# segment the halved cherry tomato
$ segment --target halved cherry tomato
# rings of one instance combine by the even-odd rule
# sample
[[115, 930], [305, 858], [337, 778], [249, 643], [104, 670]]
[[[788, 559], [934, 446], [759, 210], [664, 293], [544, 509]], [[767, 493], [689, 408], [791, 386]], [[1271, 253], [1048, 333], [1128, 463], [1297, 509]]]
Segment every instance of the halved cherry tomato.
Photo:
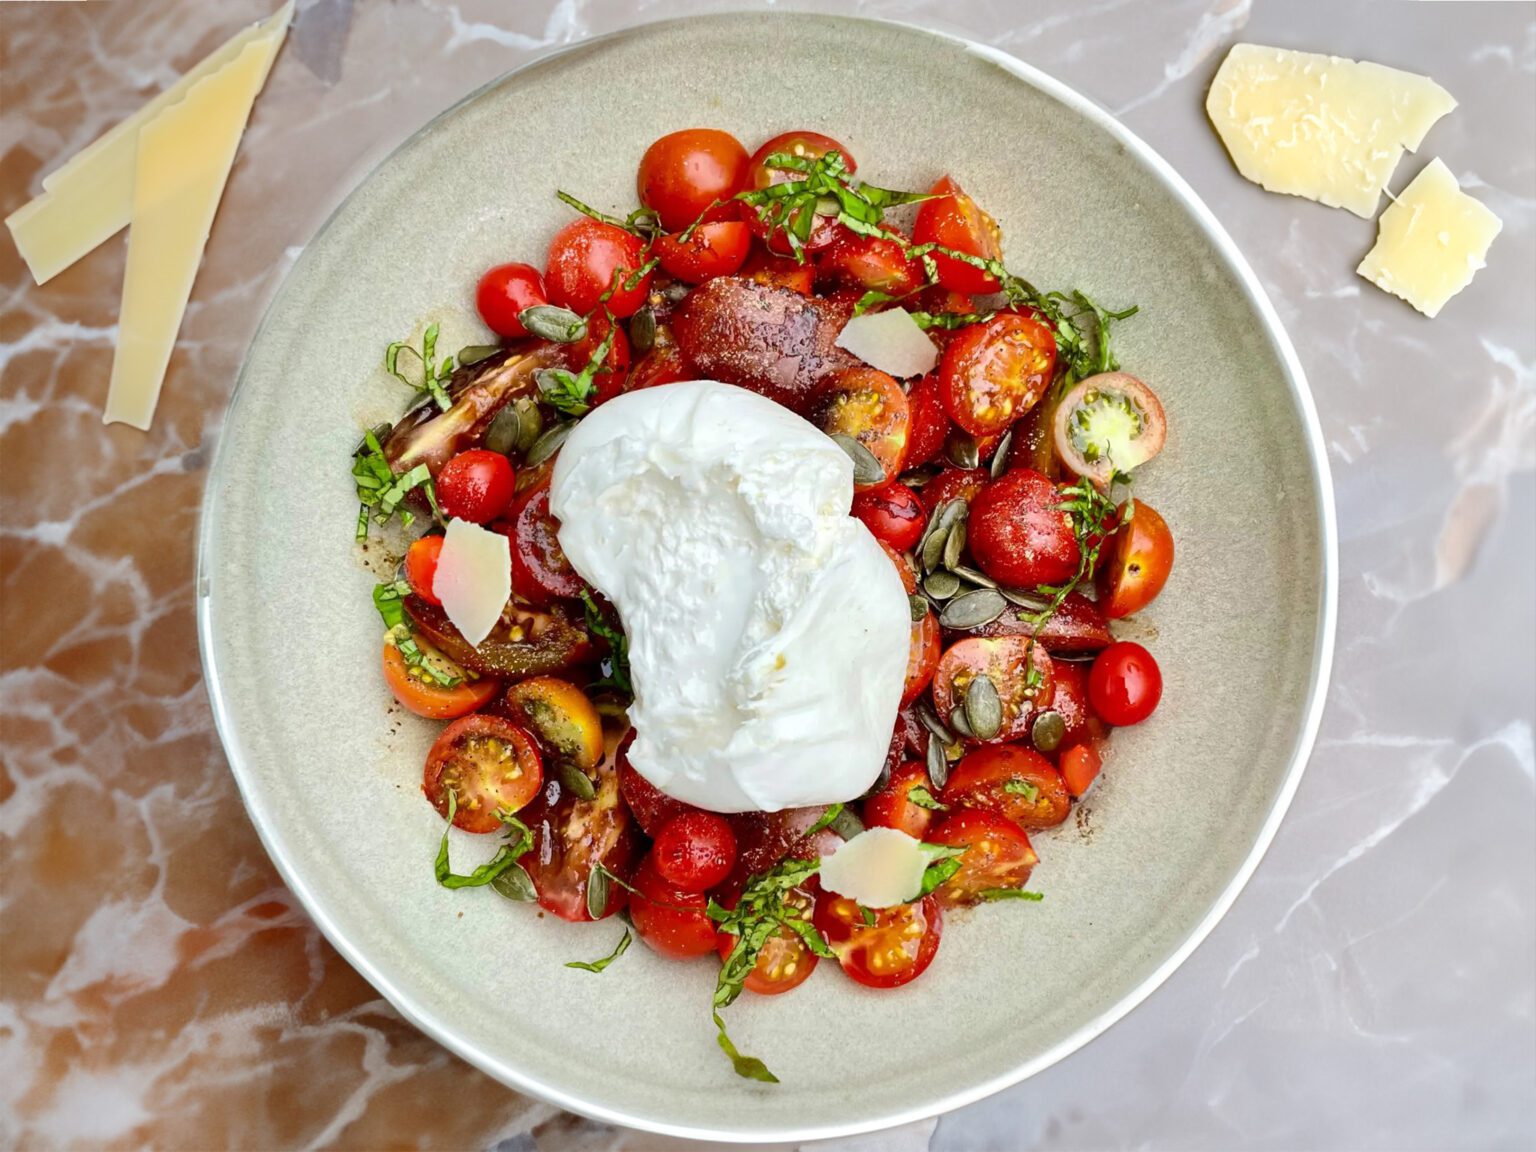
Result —
[[414, 593], [431, 604], [440, 606], [441, 602], [431, 590], [444, 540], [442, 535], [429, 535], [417, 539], [408, 548], [404, 563], [406, 579]]
[[546, 604], [555, 599], [578, 597], [585, 585], [561, 549], [558, 538], [559, 523], [549, 510], [549, 484], [543, 484], [521, 494], [513, 504], [510, 516], [512, 543], [512, 581], [515, 594], [533, 604]]
[[1054, 661], [1054, 688], [1049, 709], [1061, 715], [1065, 728], [1058, 747], [1063, 749], [1083, 741], [1100, 739], [1106, 736], [1108, 731], [1102, 720], [1093, 714], [1088, 697], [1088, 664], [1063, 660]]
[[1061, 465], [1055, 451], [1054, 440], [1054, 419], [1057, 406], [1049, 391], [1016, 425], [1010, 455], [1012, 465], [1029, 467], [1053, 480], [1059, 480], [1062, 475]]
[[1060, 769], [1064, 784], [1073, 797], [1081, 797], [1087, 792], [1101, 771], [1102, 758], [1097, 741], [1090, 741], [1069, 746], [1061, 755]]
[[642, 860], [631, 883], [635, 890], [629, 903], [629, 915], [637, 935], [658, 954], [675, 960], [710, 954], [716, 950], [716, 930], [707, 913], [707, 897], [701, 892], [682, 891], [669, 883], [659, 874], [653, 852]]
[[938, 374], [931, 374], [914, 385], [908, 393], [910, 414], [909, 425], [907, 467], [912, 468], [928, 463], [943, 450], [951, 424], [942, 400]]
[[[815, 968], [819, 960], [798, 933], [788, 927], [781, 927], [766, 939], [752, 971], [745, 978], [743, 985], [746, 990], [761, 995], [776, 995], [789, 991], [803, 983]], [[784, 896], [784, 904], [805, 913], [811, 913], [815, 900], [812, 881], [806, 888], [794, 888]], [[716, 948], [722, 962], [728, 958], [739, 938], [734, 934], [722, 931], [716, 935]], [[739, 901], [739, 894], [725, 894], [719, 901], [726, 909], [734, 909]]]
[[910, 641], [909, 658], [901, 701], [902, 708], [913, 702], [933, 680], [941, 658], [942, 650], [942, 634], [937, 615], [930, 610], [920, 621], [913, 622]]
[[1108, 618], [1117, 619], [1138, 612], [1155, 599], [1166, 583], [1174, 558], [1174, 545], [1171, 532], [1162, 516], [1144, 501], [1136, 499], [1130, 521], [1123, 523], [1112, 538], [1101, 557], [1098, 573], [1099, 604]]
[[[989, 639], [976, 637], [960, 640], [943, 653], [933, 677], [934, 705], [944, 723], [950, 724], [952, 715], [963, 703], [971, 682], [983, 674], [990, 679], [1002, 704], [1002, 723], [997, 733], [984, 742], [1002, 743], [1026, 737], [1035, 709], [1049, 704], [1054, 688], [1054, 663], [1039, 644], [1032, 645], [1027, 637], [1010, 636]], [[1037, 673], [1031, 685], [1028, 669], [1032, 661]]]
[[495, 832], [502, 827], [501, 812], [517, 813], [537, 795], [543, 779], [541, 757], [530, 734], [500, 716], [470, 715], [454, 721], [438, 737], [429, 752], [424, 769], [423, 792], [444, 817], [449, 811], [449, 793], [456, 795], [455, 826], [469, 833]]
[[[593, 919], [588, 906], [588, 889], [594, 868], [599, 863], [623, 880], [628, 878], [635, 848], [633, 820], [620, 798], [616, 771], [610, 763], [599, 765], [594, 799], [588, 801], [560, 787], [557, 778], [548, 781], [540, 798], [522, 815], [534, 835], [534, 848], [520, 860], [533, 883], [540, 906], [564, 919], [579, 922]], [[610, 916], [624, 908], [629, 896], [621, 886], [610, 882], [607, 899], [599, 918]]]
[[905, 553], [896, 550], [884, 541], [878, 541], [886, 555], [891, 560], [901, 579], [905, 590], [910, 597], [917, 592], [917, 576], [913, 563]]
[[1055, 367], [1056, 343], [1051, 331], [1039, 321], [1013, 313], [1000, 313], [990, 320], [961, 329], [946, 346], [940, 371], [946, 408], [952, 420], [977, 437], [1001, 432], [1038, 402], [1050, 384]]
[[863, 817], [865, 825], [893, 828], [921, 841], [935, 817], [935, 810], [915, 803], [911, 797], [912, 789], [921, 788], [927, 791], [934, 803], [938, 802], [924, 764], [914, 761], [904, 764], [892, 773], [889, 783], [883, 788], [865, 798], [863, 805]]
[[538, 738], [548, 762], [567, 765], [591, 777], [602, 757], [604, 745], [601, 717], [584, 691], [568, 681], [548, 676], [540, 676], [516, 683], [508, 689], [503, 699], [503, 706], [508, 717]]
[[893, 378], [872, 368], [851, 368], [837, 373], [823, 387], [815, 422], [830, 435], [846, 435], [856, 440], [871, 452], [882, 467], [884, 478], [876, 483], [857, 486], [862, 490], [877, 488], [894, 479], [901, 470], [905, 459], [909, 419], [908, 398]]
[[876, 291], [892, 296], [903, 296], [917, 287], [922, 278], [922, 266], [906, 256], [906, 249], [901, 243], [885, 237], [864, 235], [844, 230], [816, 258], [816, 271], [818, 279], [830, 285], [852, 288], [861, 294], [866, 291]]
[[747, 257], [751, 244], [751, 234], [747, 224], [739, 220], [702, 224], [684, 241], [673, 235], [663, 235], [656, 240], [654, 249], [663, 269], [674, 277], [692, 285], [716, 276], [733, 274], [741, 268]]
[[729, 823], [720, 815], [705, 811], [681, 813], [667, 821], [656, 837], [652, 855], [653, 865], [662, 879], [677, 889], [689, 892], [704, 892], [720, 883], [730, 874], [737, 856], [735, 837]]
[[1159, 454], [1166, 440], [1166, 417], [1161, 403], [1151, 388], [1138, 379], [1123, 372], [1109, 372], [1085, 379], [1071, 389], [1057, 405], [1053, 430], [1054, 447], [1065, 468], [1075, 475], [1088, 477], [1101, 490], [1107, 489], [1114, 472], [1127, 473]]
[[923, 534], [927, 518], [922, 502], [913, 490], [900, 482], [893, 481], [882, 488], [858, 492], [854, 497], [851, 514], [862, 521], [875, 537], [898, 551], [907, 551], [917, 544]]
[[663, 228], [672, 233], [687, 228], [716, 201], [727, 201], [746, 185], [749, 157], [743, 145], [728, 133], [714, 129], [686, 129], [664, 135], [650, 145], [641, 160], [637, 175], [637, 190], [641, 203], [657, 212]]
[[627, 753], [636, 736], [632, 729], [619, 744], [616, 755], [618, 783], [624, 803], [645, 835], [654, 838], [671, 819], [683, 813], [701, 811], [664, 793], [638, 772], [629, 761]]
[[1025, 832], [1018, 824], [994, 812], [978, 810], [963, 810], [946, 817], [929, 835], [929, 842], [965, 848], [959, 870], [935, 890], [933, 897], [946, 906], [971, 904], [981, 899], [984, 892], [994, 889], [1019, 888], [1025, 884], [1038, 858]]
[[434, 651], [427, 652], [419, 638], [417, 643], [439, 670], [459, 678], [459, 683], [451, 688], [442, 687], [435, 680], [408, 665], [395, 644], [386, 640], [383, 646], [383, 668], [386, 681], [392, 693], [401, 705], [417, 715], [440, 720], [454, 719], [476, 711], [494, 699], [500, 688], [499, 681], [489, 678], [471, 680], [464, 674], [464, 670]]
[[810, 263], [800, 263], [789, 257], [775, 255], [764, 249], [754, 249], [740, 271], [741, 276], [755, 283], [770, 286], [783, 287], [808, 296], [813, 294], [814, 270]]
[[678, 348], [668, 326], [658, 325], [653, 346], [636, 360], [628, 375], [625, 387], [628, 392], [693, 379], [693, 372]]
[[[918, 244], [934, 243], [969, 255], [991, 260], [1001, 259], [1002, 253], [1001, 232], [993, 218], [977, 206], [952, 178], [945, 176], [931, 190], [935, 198], [921, 203], [915, 222], [913, 239]], [[946, 255], [933, 253], [940, 284], [951, 290], [972, 295], [990, 294], [999, 290], [1000, 286], [996, 278], [984, 270]]]
[[503, 512], [512, 498], [515, 486], [515, 471], [505, 455], [485, 449], [472, 449], [455, 455], [442, 466], [436, 478], [436, 494], [443, 511], [448, 516], [480, 524], [488, 523]]
[[595, 393], [591, 401], [594, 407], [624, 392], [627, 373], [631, 362], [631, 347], [624, 328], [613, 324], [604, 312], [598, 311], [588, 319], [586, 334], [580, 340], [564, 346], [566, 365], [571, 372], [580, 372], [587, 366], [612, 330], [613, 338], [601, 369], [593, 379]]
[[[764, 143], [751, 157], [747, 182], [749, 188], [760, 189], [804, 179], [803, 174], [789, 170], [770, 168], [766, 162], [773, 153], [783, 153], [813, 162], [834, 150], [839, 152], [849, 173], [856, 172], [857, 163], [846, 147], [831, 137], [807, 130], [781, 134]], [[794, 250], [782, 227], [773, 227], [762, 220], [754, 210], [749, 220], [754, 233], [763, 239], [770, 251], [780, 255], [792, 255]], [[833, 217], [817, 216], [803, 248], [810, 252], [817, 252], [831, 244], [841, 229]]]
[[913, 981], [928, 968], [939, 946], [943, 927], [941, 906], [931, 895], [918, 902], [871, 910], [875, 923], [866, 922], [863, 909], [853, 900], [824, 891], [818, 896], [813, 921], [837, 956], [845, 973], [859, 983], [872, 988], [895, 988]]
[[538, 269], [524, 263], [507, 263], [491, 268], [481, 278], [476, 289], [476, 304], [482, 319], [490, 329], [505, 340], [527, 336], [527, 331], [517, 317], [526, 308], [548, 304], [549, 300]]
[[1037, 751], [1017, 745], [982, 747], [967, 753], [953, 769], [943, 791], [943, 802], [962, 808], [990, 811], [1006, 817], [1022, 828], [1029, 830], [1056, 826], [1066, 819], [1070, 810], [1070, 797], [1058, 770]]
[[989, 483], [989, 474], [984, 468], [962, 469], [950, 467], [943, 471], [921, 489], [920, 496], [927, 511], [931, 514], [941, 505], [953, 499], [962, 499], [969, 505], [975, 497]]
[[753, 812], [733, 814], [727, 817], [737, 841], [737, 864], [722, 886], [725, 890], [740, 890], [749, 879], [789, 858], [802, 859], [818, 857], [832, 852], [843, 841], [837, 832], [825, 827], [813, 836], [809, 834], [812, 827], [824, 818], [827, 806], [818, 805], [775, 812]]
[[903, 708], [898, 712], [882, 775], [887, 782], [903, 762], [914, 758], [922, 759], [927, 753], [928, 732], [910, 708]]
[[1145, 720], [1155, 711], [1162, 695], [1162, 677], [1156, 661], [1144, 647], [1133, 642], [1120, 641], [1104, 649], [1095, 660], [1089, 675], [1089, 698], [1095, 712], [1113, 726], [1129, 726]]
[[583, 315], [594, 311], [606, 291], [615, 289], [604, 305], [616, 318], [626, 318], [636, 311], [647, 301], [651, 277], [649, 272], [630, 286], [626, 286], [645, 263], [644, 244], [639, 237], [614, 225], [581, 216], [564, 227], [551, 242], [547, 259], [545, 283], [551, 301]]
[[[1037, 640], [1051, 654], [1079, 655], [1096, 653], [1114, 641], [1098, 604], [1075, 591], [1068, 594], [1038, 633]], [[973, 634], [983, 636], [1018, 635], [1034, 635], [1039, 625], [1032, 610], [1011, 604], [998, 619], [973, 630]], [[1043, 605], [1046, 599], [1043, 595], [1039, 601]]]
[[[448, 659], [483, 675], [510, 679], [559, 672], [587, 661], [595, 655], [592, 638], [570, 608], [562, 604], [553, 604], [546, 610], [529, 610], [514, 599], [488, 637], [477, 645], [469, 645], [442, 610], [413, 595], [404, 599], [404, 608], [418, 631], [418, 640], [425, 638]], [[504, 534], [508, 529], [499, 523], [493, 529]]]
[[1003, 585], [1022, 588], [1064, 583], [1076, 574], [1081, 555], [1069, 513], [1060, 507], [1065, 498], [1054, 483], [1032, 469], [1015, 469], [987, 485], [971, 502], [967, 541], [976, 564], [989, 576]]

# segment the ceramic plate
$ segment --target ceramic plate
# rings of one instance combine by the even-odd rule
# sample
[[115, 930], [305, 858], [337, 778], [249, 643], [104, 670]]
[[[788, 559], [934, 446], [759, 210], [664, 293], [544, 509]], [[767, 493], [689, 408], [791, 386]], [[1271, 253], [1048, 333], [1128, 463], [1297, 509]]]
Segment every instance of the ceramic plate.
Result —
[[[1152, 991], [1210, 930], [1256, 865], [1294, 791], [1313, 736], [1328, 669], [1335, 590], [1331, 497], [1317, 421], [1295, 355], [1254, 276], [1208, 211], [1164, 161], [1085, 98], [997, 52], [904, 26], [802, 15], [708, 17], [655, 25], [579, 45], [505, 77], [439, 117], [397, 151], [353, 193], [297, 261], [252, 343], [212, 473], [202, 527], [200, 625], [206, 674], [225, 747], [254, 822], [283, 875], [334, 945], [415, 1024], [497, 1079], [593, 1117], [668, 1133], [723, 1139], [798, 1139], [874, 1129], [955, 1107], [1026, 1077], [1086, 1043]], [[393, 711], [377, 670], [380, 632], [352, 535], [356, 506], [347, 464], [362, 426], [397, 414], [407, 396], [379, 368], [384, 345], [438, 319], [445, 349], [486, 339], [472, 312], [471, 285], [489, 263], [540, 256], [569, 213], [553, 196], [558, 186], [602, 207], [632, 206], [637, 158], [658, 134], [693, 125], [721, 126], [749, 143], [797, 127], [843, 139], [872, 181], [923, 188], [948, 169], [1004, 224], [1010, 265], [1043, 286], [1071, 286], [1143, 313], [1116, 332], [1123, 363], [1156, 386], [1170, 417], [1168, 448], [1138, 475], [1138, 488], [1173, 525], [1180, 550], [1170, 585], [1139, 627], [1165, 670], [1166, 693], [1154, 722], [1116, 734], [1112, 765], [1076, 820], [1038, 838], [1040, 904], [991, 906], [950, 918], [938, 958], [925, 979], [897, 993], [866, 992], [828, 969], [790, 997], [741, 1001], [729, 1012], [733, 1037], [782, 1076], [777, 1087], [737, 1079], [716, 1047], [708, 1013], [715, 965], [667, 963], [638, 946], [600, 977], [562, 964], [607, 953], [621, 927], [565, 924], [482, 889], [450, 893], [434, 883], [430, 863], [442, 825], [419, 793], [421, 763], [434, 727]], [[458, 837], [460, 860], [486, 847]]]

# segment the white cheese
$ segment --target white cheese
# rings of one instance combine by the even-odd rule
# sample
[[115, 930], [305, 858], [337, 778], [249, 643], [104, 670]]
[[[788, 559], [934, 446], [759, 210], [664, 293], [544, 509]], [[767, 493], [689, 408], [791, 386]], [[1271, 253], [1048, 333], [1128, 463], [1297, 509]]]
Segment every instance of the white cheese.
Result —
[[471, 522], [453, 518], [448, 524], [433, 581], [433, 591], [448, 618], [470, 644], [478, 645], [490, 634], [511, 596], [511, 558], [508, 538]]
[[1305, 197], [1370, 219], [1404, 149], [1416, 150], [1431, 126], [1457, 105], [1449, 93], [1429, 78], [1372, 63], [1248, 44], [1234, 45], [1213, 80], [1206, 110], [1241, 175], [1271, 191]]
[[1426, 166], [1380, 217], [1377, 242], [1358, 267], [1357, 272], [1384, 290], [1399, 297], [1429, 317], [1435, 317], [1447, 301], [1470, 283], [1476, 271], [1485, 266], [1487, 251], [1503, 224], [1489, 208], [1461, 190], [1452, 172], [1437, 157]]
[[868, 908], [883, 908], [910, 902], [920, 893], [924, 873], [930, 861], [919, 841], [899, 830], [872, 826], [841, 844], [821, 861], [820, 882], [823, 889], [855, 901]]
[[869, 313], [851, 318], [837, 337], [836, 344], [867, 364], [898, 379], [903, 379], [925, 375], [938, 363], [939, 353], [933, 342], [904, 309], [892, 308], [881, 312]]
[[561, 522], [558, 540], [575, 569], [616, 606], [628, 637], [636, 737], [627, 758], [646, 779], [677, 799], [714, 811], [765, 811], [850, 800], [865, 791], [882, 769], [905, 677], [910, 631], [908, 600], [895, 568], [863, 525], [848, 515], [853, 493], [851, 460], [812, 424], [758, 394], [703, 380], [623, 394], [585, 416], [563, 445], [552, 478], [551, 509]]

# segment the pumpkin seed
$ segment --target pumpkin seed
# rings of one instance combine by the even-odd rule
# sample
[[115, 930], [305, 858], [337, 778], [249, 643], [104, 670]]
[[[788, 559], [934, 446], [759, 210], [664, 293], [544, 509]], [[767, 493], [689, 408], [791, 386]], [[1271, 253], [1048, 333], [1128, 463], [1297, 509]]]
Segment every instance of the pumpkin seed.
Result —
[[946, 444], [946, 455], [955, 466], [967, 470], [979, 467], [979, 448], [975, 438], [957, 430], [951, 433]]
[[909, 598], [910, 613], [912, 622], [916, 623], [920, 622], [927, 616], [929, 608], [927, 600], [922, 595], [912, 594]]
[[590, 801], [596, 798], [595, 788], [590, 778], [572, 763], [563, 762], [558, 765], [557, 772], [562, 787], [584, 801]]
[[528, 450], [525, 460], [527, 466], [535, 466], [554, 456], [576, 425], [573, 420], [555, 425], [541, 434]]
[[851, 839], [864, 830], [865, 826], [853, 809], [845, 806], [834, 819], [828, 827], [845, 840]]
[[870, 485], [880, 483], [886, 479], [884, 468], [870, 450], [853, 437], [839, 433], [833, 433], [830, 437], [852, 460], [854, 467], [854, 480], [856, 485]]
[[947, 568], [953, 569], [959, 562], [967, 542], [967, 525], [963, 522], [958, 522], [951, 530], [945, 543], [944, 550], [944, 563]]
[[457, 364], [461, 367], [469, 366], [479, 363], [502, 350], [501, 345], [467, 345], [459, 350], [456, 358]]
[[537, 403], [530, 398], [524, 397], [514, 403], [520, 414], [520, 428], [516, 446], [518, 452], [525, 455], [543, 431], [543, 418]]
[[636, 351], [641, 352], [649, 351], [655, 344], [656, 326], [654, 312], [648, 303], [634, 314], [629, 321], [629, 334], [631, 344]]
[[530, 877], [521, 864], [514, 864], [491, 881], [490, 887], [505, 898], [521, 902], [530, 902], [536, 900], [536, 892]]
[[994, 479], [1000, 477], [1006, 470], [1008, 457], [1015, 431], [1011, 428], [1003, 436], [996, 448], [990, 464], [989, 475]]
[[956, 576], [967, 582], [983, 588], [998, 588], [998, 584], [988, 576], [973, 567], [956, 564], [950, 569]]
[[960, 581], [954, 573], [940, 569], [929, 574], [924, 581], [924, 590], [930, 598], [936, 601], [944, 601], [956, 595], [960, 589]]
[[1005, 611], [1007, 604], [1000, 592], [996, 589], [980, 588], [957, 597], [947, 603], [940, 615], [940, 622], [943, 627], [953, 630], [966, 631], [981, 627], [997, 619]]
[[944, 724], [930, 706], [925, 703], [918, 706], [916, 714], [921, 724], [933, 735], [946, 744], [954, 743], [954, 735]]
[[587, 323], [585, 319], [571, 310], [553, 305], [536, 305], [521, 311], [518, 315], [518, 320], [529, 333], [538, 337], [558, 343], [573, 343], [583, 338], [587, 331]]
[[899, 475], [899, 480], [909, 488], [920, 489], [931, 481], [938, 475], [938, 471], [931, 466], [922, 466]]
[[953, 709], [950, 719], [950, 725], [960, 737], [974, 738], [975, 734], [970, 725], [964, 710], [962, 699], [960, 706]]
[[942, 561], [948, 538], [953, 526], [941, 527], [936, 524], [922, 544], [920, 550], [920, 561], [923, 569], [930, 572], [938, 569]]
[[929, 778], [934, 789], [942, 790], [947, 781], [949, 768], [945, 752], [944, 744], [935, 738], [931, 738], [929, 742], [926, 759]]
[[594, 920], [601, 919], [607, 907], [610, 888], [610, 880], [607, 870], [599, 863], [589, 873], [586, 896], [586, 906], [589, 916]]
[[1042, 599], [1036, 594], [1022, 590], [1004, 587], [998, 587], [999, 591], [1009, 602], [1032, 611], [1042, 611], [1049, 606], [1048, 601]]
[[967, 687], [964, 704], [964, 711], [969, 725], [977, 739], [987, 740], [995, 737], [1001, 729], [1003, 716], [1000, 697], [992, 680], [987, 675], [977, 675]]
[[498, 411], [487, 429], [485, 437], [485, 447], [491, 451], [510, 456], [516, 452], [521, 436], [522, 413], [515, 404], [507, 404]]
[[1040, 713], [1033, 722], [1031, 728], [1031, 738], [1034, 745], [1040, 752], [1049, 753], [1056, 751], [1065, 736], [1066, 728], [1065, 721], [1061, 713], [1055, 710], [1047, 710]]

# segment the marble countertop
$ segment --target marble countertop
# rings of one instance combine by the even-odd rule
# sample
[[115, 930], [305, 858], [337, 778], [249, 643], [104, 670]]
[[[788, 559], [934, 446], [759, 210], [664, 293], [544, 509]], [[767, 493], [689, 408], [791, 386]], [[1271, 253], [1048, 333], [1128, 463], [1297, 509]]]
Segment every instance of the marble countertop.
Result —
[[[1050, 72], [1111, 109], [1185, 174], [1253, 262], [1294, 338], [1318, 402], [1337, 489], [1342, 561], [1337, 666], [1320, 741], [1289, 818], [1234, 910], [1165, 986], [1107, 1035], [1026, 1083], [946, 1117], [840, 1147], [951, 1150], [1049, 1148], [1523, 1148], [1536, 1146], [1536, 153], [1536, 8], [1530, 4], [1090, 0], [1080, 5], [979, 0], [874, 0], [792, 6], [910, 20], [993, 43]], [[328, 947], [278, 880], [246, 818], [215, 734], [199, 671], [193, 610], [193, 539], [201, 487], [240, 357], [277, 282], [332, 207], [396, 143], [457, 97], [547, 49], [631, 23], [746, 4], [603, 0], [301, 0], [299, 21], [258, 105], [219, 215], [152, 434], [100, 425], [124, 253], [114, 240], [42, 289], [33, 286], [8, 239], [0, 241], [0, 446], [6, 498], [0, 511], [3, 925], [0, 961], [0, 1144], [12, 1147], [433, 1147], [565, 1150], [675, 1146], [580, 1120], [496, 1086], [414, 1030]], [[1486, 271], [1432, 323], [1353, 275], [1375, 227], [1342, 212], [1263, 192], [1236, 176], [1202, 114], [1204, 90], [1228, 44], [1240, 39], [1361, 57], [1434, 75], [1462, 104], [1398, 170], [1398, 188], [1436, 154], [1505, 221]], [[42, 172], [102, 132], [270, 3], [137, 0], [128, 4], [0, 4], [0, 213], [35, 193]]]

